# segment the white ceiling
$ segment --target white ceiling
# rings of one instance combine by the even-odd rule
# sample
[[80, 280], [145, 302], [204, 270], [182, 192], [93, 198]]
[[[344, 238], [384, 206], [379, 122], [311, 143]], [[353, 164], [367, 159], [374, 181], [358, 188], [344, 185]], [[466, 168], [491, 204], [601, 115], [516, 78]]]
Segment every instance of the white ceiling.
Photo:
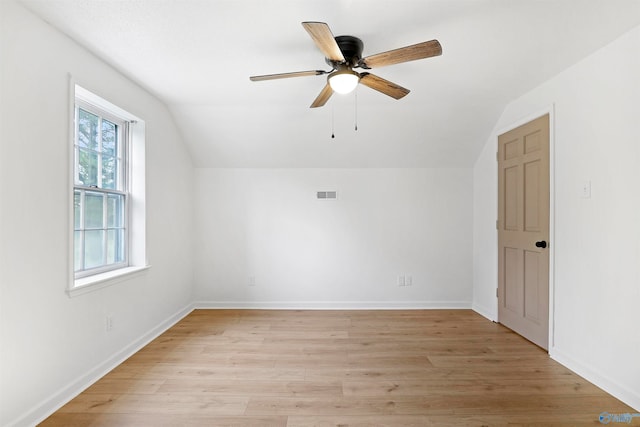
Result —
[[[166, 102], [188, 145], [195, 164], [203, 167], [471, 167], [506, 104], [640, 23], [640, 0], [133, 0], [21, 0], [23, 4]], [[250, 75], [330, 68], [301, 25], [302, 21], [326, 21], [335, 35], [351, 34], [364, 40], [364, 56], [436, 38], [443, 46], [443, 56], [371, 70], [375, 74], [412, 90], [409, 95], [398, 101], [361, 86], [355, 95], [334, 95], [324, 108], [308, 108], [325, 83], [325, 75], [250, 83]], [[356, 103], [358, 130], [354, 130]], [[331, 139], [333, 125], [336, 137]]]

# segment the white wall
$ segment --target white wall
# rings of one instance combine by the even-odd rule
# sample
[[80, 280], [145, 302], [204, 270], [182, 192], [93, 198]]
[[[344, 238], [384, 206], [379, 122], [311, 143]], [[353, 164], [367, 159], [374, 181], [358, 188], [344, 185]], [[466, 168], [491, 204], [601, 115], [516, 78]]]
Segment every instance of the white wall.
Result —
[[[583, 376], [640, 410], [640, 342], [638, 309], [640, 302], [640, 159], [640, 54], [640, 26], [507, 106], [496, 126], [497, 130], [505, 128], [553, 104], [555, 112], [555, 184], [554, 213], [555, 234], [550, 238], [554, 251], [555, 276], [552, 281], [555, 309], [553, 342], [549, 352], [552, 356]], [[487, 147], [476, 163], [474, 172], [475, 192], [486, 195], [474, 199], [474, 266], [485, 266], [476, 269], [474, 279], [474, 304], [484, 308], [489, 317], [496, 317], [495, 288], [497, 282], [495, 269], [485, 269], [489, 265], [495, 265], [497, 246], [495, 236], [496, 197], [495, 158], [496, 132], [487, 140]], [[589, 180], [592, 186], [592, 198], [581, 198], [581, 185]]]
[[[280, 307], [470, 307], [472, 276], [472, 170], [466, 169], [196, 169], [196, 300], [203, 306]], [[315, 191], [338, 190], [338, 201], [317, 201]], [[398, 287], [398, 275], [412, 275], [413, 286]], [[256, 286], [247, 286], [250, 275], [255, 277]]]
[[[11, 0], [1, 0], [1, 17], [0, 138], [0, 198], [2, 202], [0, 213], [0, 425], [27, 425], [33, 423], [116, 362], [185, 312], [192, 300], [192, 165], [166, 107], [155, 98]], [[92, 293], [71, 298], [65, 293], [68, 281], [69, 214], [68, 129], [69, 73], [89, 89], [146, 121], [147, 198], [147, 252], [152, 268], [131, 279]], [[114, 317], [114, 329], [107, 334], [104, 323], [106, 313]]]

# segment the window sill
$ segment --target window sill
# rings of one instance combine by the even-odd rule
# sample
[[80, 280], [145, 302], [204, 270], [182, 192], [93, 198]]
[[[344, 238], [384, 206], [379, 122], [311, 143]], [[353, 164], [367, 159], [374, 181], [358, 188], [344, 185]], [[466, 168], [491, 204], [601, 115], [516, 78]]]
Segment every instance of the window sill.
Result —
[[95, 291], [132, 278], [141, 274], [150, 268], [150, 265], [145, 265], [143, 266], [136, 266], [128, 267], [74, 280], [72, 287], [66, 291], [69, 297], [74, 297]]

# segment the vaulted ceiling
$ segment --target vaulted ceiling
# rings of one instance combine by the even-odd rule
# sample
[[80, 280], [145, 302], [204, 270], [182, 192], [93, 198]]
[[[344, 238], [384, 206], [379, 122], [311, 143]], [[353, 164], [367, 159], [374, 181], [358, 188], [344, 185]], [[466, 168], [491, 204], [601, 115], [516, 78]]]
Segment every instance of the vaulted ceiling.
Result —
[[[198, 167], [471, 167], [499, 116], [508, 103], [640, 23], [640, 0], [130, 0], [21, 0], [24, 5], [160, 98], [169, 108]], [[443, 56], [379, 68], [372, 72], [411, 90], [407, 97], [397, 101], [361, 85], [353, 95], [333, 96], [324, 108], [308, 108], [326, 82], [325, 75], [251, 83], [250, 75], [331, 68], [301, 25], [302, 21], [326, 21], [335, 35], [354, 35], [364, 40], [364, 56], [436, 38], [443, 46]]]

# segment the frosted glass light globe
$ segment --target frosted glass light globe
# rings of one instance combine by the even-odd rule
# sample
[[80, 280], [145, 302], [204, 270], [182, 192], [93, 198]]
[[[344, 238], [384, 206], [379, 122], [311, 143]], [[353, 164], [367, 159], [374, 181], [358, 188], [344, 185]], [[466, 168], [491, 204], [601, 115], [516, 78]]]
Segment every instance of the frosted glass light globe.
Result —
[[330, 74], [328, 80], [329, 80], [329, 84], [334, 92], [341, 94], [346, 94], [352, 92], [356, 87], [359, 81], [359, 77], [357, 73], [353, 71], [348, 69], [343, 69]]

